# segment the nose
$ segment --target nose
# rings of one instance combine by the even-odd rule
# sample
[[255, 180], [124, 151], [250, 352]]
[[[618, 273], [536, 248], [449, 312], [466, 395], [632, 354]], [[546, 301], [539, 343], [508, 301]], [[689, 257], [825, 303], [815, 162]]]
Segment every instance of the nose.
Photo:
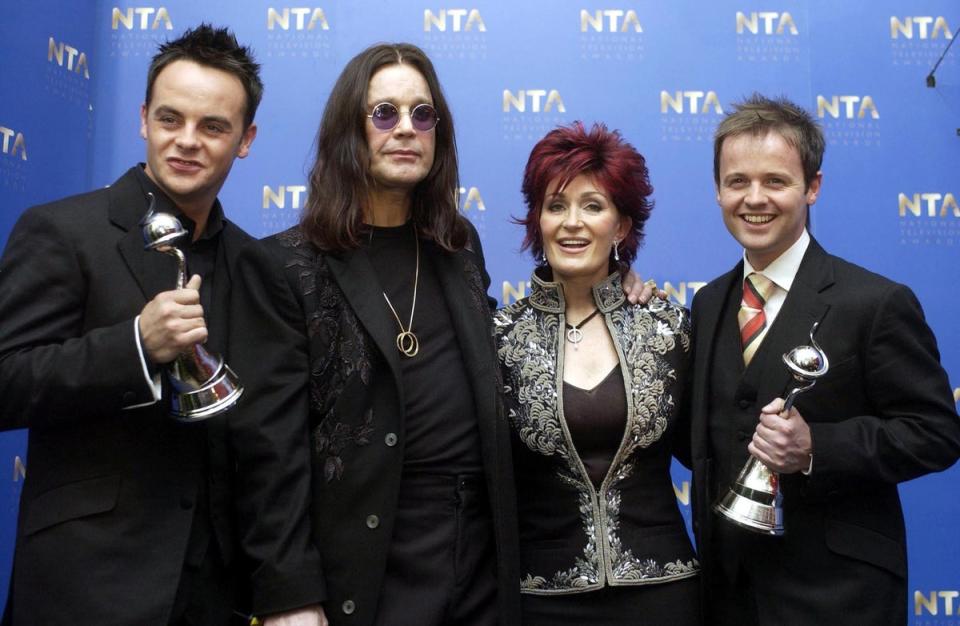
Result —
[[763, 206], [766, 202], [767, 199], [762, 186], [760, 183], [755, 183], [750, 185], [745, 198], [746, 205], [753, 207], [756, 206]]
[[176, 145], [183, 150], [193, 150], [197, 148], [199, 144], [198, 137], [198, 130], [193, 124], [184, 124], [176, 137]]
[[400, 111], [399, 116], [399, 121], [392, 131], [396, 134], [400, 134], [405, 135], [414, 134], [415, 130], [412, 124], [412, 117], [410, 109], [405, 111]]
[[582, 223], [579, 215], [579, 211], [577, 207], [569, 207], [565, 213], [562, 224], [567, 230], [574, 230], [580, 227]]

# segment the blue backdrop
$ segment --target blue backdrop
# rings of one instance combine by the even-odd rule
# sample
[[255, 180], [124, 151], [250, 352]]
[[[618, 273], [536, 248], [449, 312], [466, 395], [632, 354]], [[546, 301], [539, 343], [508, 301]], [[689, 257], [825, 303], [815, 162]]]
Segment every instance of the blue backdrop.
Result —
[[[960, 46], [951, 51], [938, 70], [936, 88], [926, 88], [924, 79], [960, 24], [960, 9], [955, 0], [832, 2], [827, 0], [619, 2], [529, 0], [511, 3], [476, 0], [466, 5], [427, 5], [409, 0], [336, 0], [312, 6], [282, 5], [272, 1], [177, 0], [155, 5], [36, 0], [6, 3], [0, 23], [0, 79], [0, 245], [20, 212], [29, 205], [108, 184], [145, 155], [138, 132], [147, 63], [158, 43], [203, 20], [232, 27], [242, 42], [251, 44], [263, 66], [266, 95], [257, 117], [259, 133], [249, 158], [237, 162], [221, 196], [231, 218], [259, 237], [294, 224], [305, 198], [305, 180], [319, 116], [334, 79], [350, 56], [377, 41], [410, 41], [426, 49], [435, 62], [454, 113], [461, 159], [461, 206], [482, 235], [495, 296], [505, 303], [523, 295], [532, 263], [516, 253], [522, 233], [508, 219], [523, 212], [519, 181], [530, 147], [551, 127], [575, 120], [602, 121], [619, 130], [648, 158], [657, 203], [636, 268], [642, 276], [656, 278], [677, 302], [689, 305], [696, 289], [734, 264], [741, 251], [723, 227], [713, 190], [711, 132], [730, 103], [754, 91], [786, 95], [818, 114], [828, 137], [823, 193], [812, 213], [814, 234], [829, 250], [914, 288], [937, 335], [956, 398], [960, 397], [960, 329], [954, 313], [960, 276], [960, 215], [957, 165], [960, 161]], [[910, 614], [917, 625], [960, 625], [960, 498], [956, 497], [960, 467], [901, 486], [909, 530]], [[0, 435], [0, 590], [6, 589], [19, 488], [27, 467], [24, 432]], [[679, 500], [687, 510], [689, 479], [681, 467], [673, 472]]]

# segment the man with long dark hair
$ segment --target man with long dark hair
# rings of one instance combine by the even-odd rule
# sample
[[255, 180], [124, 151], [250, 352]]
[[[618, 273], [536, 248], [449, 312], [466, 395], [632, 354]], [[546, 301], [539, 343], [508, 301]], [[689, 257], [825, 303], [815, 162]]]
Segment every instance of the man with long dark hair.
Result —
[[[29, 428], [28, 470], [21, 498], [12, 586], [5, 617], [12, 624], [170, 624], [225, 625], [231, 622], [238, 600], [257, 613], [275, 613], [312, 604], [320, 599], [320, 583], [306, 515], [309, 478], [301, 428], [230, 414], [187, 425], [170, 419], [169, 389], [160, 384], [162, 367], [199, 341], [229, 359], [227, 306], [237, 253], [251, 238], [226, 218], [217, 197], [235, 159], [247, 156], [256, 134], [255, 113], [263, 91], [258, 65], [228, 30], [203, 25], [162, 46], [150, 65], [140, 133], [146, 142], [146, 163], [134, 166], [110, 187], [26, 210], [11, 234], [0, 267], [0, 428]], [[178, 216], [190, 236], [181, 245], [193, 276], [184, 289], [174, 289], [178, 266], [172, 257], [145, 250], [139, 223], [153, 196], [157, 209]]]
[[452, 116], [430, 60], [415, 45], [375, 45], [350, 60], [335, 84], [321, 121], [307, 204], [300, 225], [247, 248], [240, 261], [234, 302], [238, 317], [232, 330], [244, 338], [233, 363], [249, 385], [240, 413], [299, 421], [309, 416], [314, 457], [313, 526], [325, 578], [324, 619], [333, 624], [493, 625], [518, 623], [517, 528], [507, 426], [503, 419], [491, 337], [487, 276], [478, 235], [457, 207], [458, 167]]

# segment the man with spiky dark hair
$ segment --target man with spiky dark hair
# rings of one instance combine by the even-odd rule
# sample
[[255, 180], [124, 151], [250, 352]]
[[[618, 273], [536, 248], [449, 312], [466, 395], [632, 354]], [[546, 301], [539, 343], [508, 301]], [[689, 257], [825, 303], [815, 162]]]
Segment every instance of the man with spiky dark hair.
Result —
[[[170, 388], [161, 381], [162, 367], [199, 342], [228, 359], [229, 298], [234, 257], [250, 237], [226, 218], [217, 197], [235, 159], [246, 157], [256, 136], [255, 113], [263, 90], [257, 63], [228, 30], [203, 25], [162, 46], [150, 65], [140, 130], [147, 147], [146, 162], [133, 167], [110, 187], [26, 210], [11, 234], [0, 265], [0, 429], [29, 428], [28, 471], [21, 498], [14, 569], [5, 622], [15, 624], [229, 624], [237, 611], [313, 618], [322, 588], [307, 522], [309, 483], [306, 424], [225, 414], [192, 424], [170, 419]], [[173, 257], [145, 250], [139, 223], [153, 196], [158, 210], [177, 215], [190, 235], [179, 243], [192, 275], [185, 288], [174, 288], [178, 271]]]

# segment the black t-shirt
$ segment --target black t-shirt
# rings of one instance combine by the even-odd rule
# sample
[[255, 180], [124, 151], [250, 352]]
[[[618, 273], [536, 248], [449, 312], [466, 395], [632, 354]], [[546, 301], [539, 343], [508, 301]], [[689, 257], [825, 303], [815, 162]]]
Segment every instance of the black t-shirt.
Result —
[[[446, 301], [434, 265], [436, 257], [445, 253], [430, 242], [420, 241], [419, 275], [412, 329], [419, 342], [419, 351], [413, 358], [400, 354], [405, 420], [404, 472], [443, 474], [481, 473], [482, 469], [478, 428], [471, 386]], [[410, 320], [416, 269], [416, 250], [414, 226], [408, 223], [398, 227], [373, 227], [371, 235], [363, 239], [381, 288], [386, 292], [405, 330]], [[394, 317], [384, 299], [389, 316]], [[396, 324], [395, 333], [401, 333], [400, 326]]]

